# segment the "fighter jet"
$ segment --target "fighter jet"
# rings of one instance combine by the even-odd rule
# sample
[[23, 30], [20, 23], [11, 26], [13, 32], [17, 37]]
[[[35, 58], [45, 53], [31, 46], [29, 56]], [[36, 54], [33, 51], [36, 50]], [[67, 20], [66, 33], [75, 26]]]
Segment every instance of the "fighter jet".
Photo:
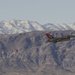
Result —
[[59, 37], [55, 37], [48, 33], [44, 34], [48, 37], [48, 40], [45, 42], [51, 42], [55, 43], [59, 42], [68, 41], [71, 39], [69, 38], [75, 37], [75, 35], [70, 35]]

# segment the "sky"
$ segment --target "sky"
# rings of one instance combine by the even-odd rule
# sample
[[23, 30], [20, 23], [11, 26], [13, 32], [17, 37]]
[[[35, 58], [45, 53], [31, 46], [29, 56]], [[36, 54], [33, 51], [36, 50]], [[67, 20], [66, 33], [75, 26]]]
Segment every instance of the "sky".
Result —
[[75, 22], [75, 0], [0, 0], [0, 20], [3, 21], [1, 20], [9, 21], [13, 19], [18, 20], [26, 20], [35, 21], [41, 24], [52, 23], [71, 23]]

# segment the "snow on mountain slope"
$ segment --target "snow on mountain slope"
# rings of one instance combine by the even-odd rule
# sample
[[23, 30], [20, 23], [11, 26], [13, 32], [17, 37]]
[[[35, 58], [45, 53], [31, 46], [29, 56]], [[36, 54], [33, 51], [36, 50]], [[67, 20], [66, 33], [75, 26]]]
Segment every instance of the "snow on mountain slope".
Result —
[[12, 20], [7, 22], [5, 21], [0, 21], [0, 34], [10, 34], [21, 33], [35, 31], [41, 31], [48, 30], [55, 31], [58, 30], [56, 31], [63, 30], [75, 30], [75, 23], [71, 24], [52, 24], [50, 23], [42, 25], [34, 21], [30, 21], [26, 20], [28, 21], [20, 20]]

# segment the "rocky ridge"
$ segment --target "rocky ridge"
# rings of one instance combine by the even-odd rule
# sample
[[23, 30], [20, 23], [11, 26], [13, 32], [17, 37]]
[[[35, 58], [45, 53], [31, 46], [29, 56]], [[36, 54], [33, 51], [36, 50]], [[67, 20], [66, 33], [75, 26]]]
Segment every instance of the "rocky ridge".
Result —
[[[37, 32], [31, 32], [16, 34], [9, 35], [5, 34], [1, 34], [0, 37], [0, 75], [64, 75], [62, 74], [67, 75], [75, 75], [75, 38], [72, 38], [68, 41], [55, 43], [46, 43], [47, 38], [45, 35], [44, 37], [45, 31], [39, 31]], [[58, 37], [59, 36], [63, 36], [67, 35], [71, 32], [75, 33], [75, 31], [60, 31], [62, 32], [56, 31], [47, 31], [51, 34], [56, 37], [56, 36]]]

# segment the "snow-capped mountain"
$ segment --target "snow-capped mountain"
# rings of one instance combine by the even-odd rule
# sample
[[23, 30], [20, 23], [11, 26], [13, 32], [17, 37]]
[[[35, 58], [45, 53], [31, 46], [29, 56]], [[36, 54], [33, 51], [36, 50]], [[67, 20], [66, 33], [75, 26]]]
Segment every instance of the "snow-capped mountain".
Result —
[[26, 20], [28, 21], [20, 20], [12, 20], [10, 21], [0, 21], [0, 34], [10, 34], [21, 33], [35, 31], [40, 31], [49, 30], [54, 31], [59, 30], [57, 31], [62, 30], [75, 30], [75, 23], [71, 24], [52, 24], [50, 23], [42, 25], [34, 21], [30, 21]]

